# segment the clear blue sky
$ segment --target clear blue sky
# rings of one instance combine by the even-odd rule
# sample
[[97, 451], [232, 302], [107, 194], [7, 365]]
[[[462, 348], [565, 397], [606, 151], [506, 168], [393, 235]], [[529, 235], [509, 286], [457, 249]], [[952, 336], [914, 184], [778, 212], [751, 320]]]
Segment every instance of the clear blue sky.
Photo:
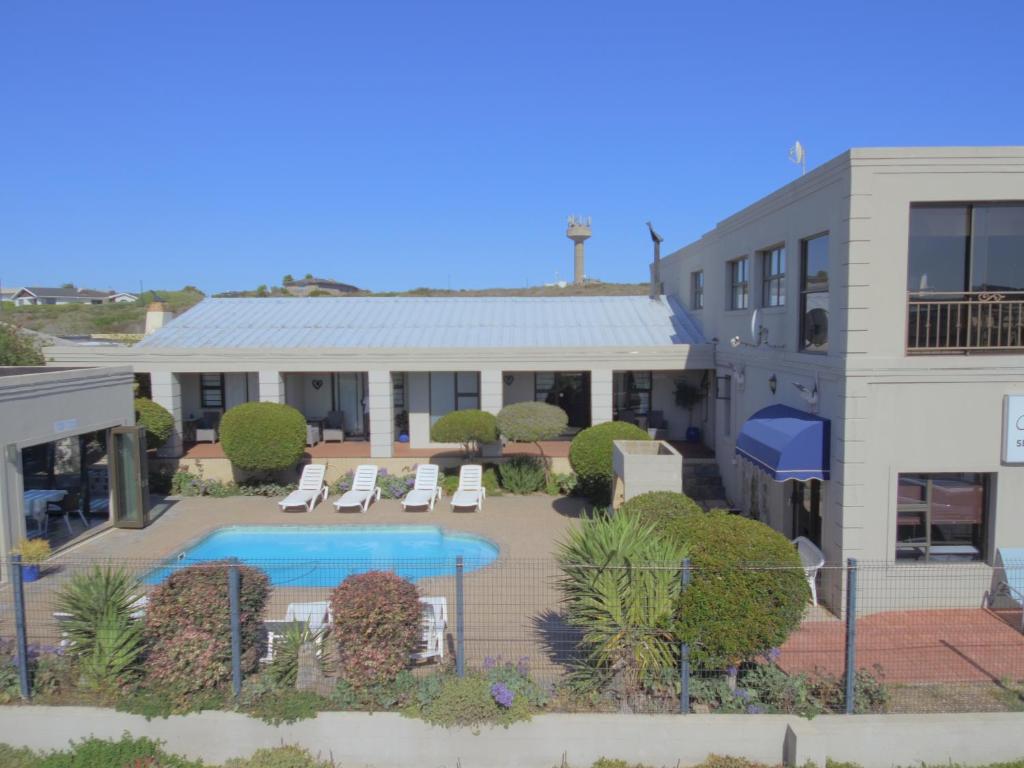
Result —
[[71, 283], [98, 288], [177, 287], [190, 282], [210, 292], [279, 282], [282, 274], [314, 272], [376, 290], [535, 284], [571, 273], [571, 243], [563, 237], [567, 213], [592, 215], [595, 233], [588, 245], [588, 274], [610, 281], [645, 280], [650, 245], [643, 222], [652, 218], [671, 251], [699, 236], [728, 214], [795, 177], [786, 148], [800, 137], [814, 166], [855, 145], [1023, 144], [1024, 4], [1017, 2], [749, 3], [445, 2], [107, 2], [59, 3], [9, 0], [0, 7], [0, 275], [5, 285]]

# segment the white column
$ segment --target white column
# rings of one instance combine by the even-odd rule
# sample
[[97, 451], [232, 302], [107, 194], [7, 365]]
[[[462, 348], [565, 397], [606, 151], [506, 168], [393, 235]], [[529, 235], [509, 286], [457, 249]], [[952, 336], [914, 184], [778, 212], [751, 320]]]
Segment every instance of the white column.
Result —
[[609, 369], [593, 369], [591, 373], [590, 387], [591, 391], [591, 425], [613, 421], [613, 372]]
[[380, 458], [390, 458], [393, 454], [394, 431], [393, 390], [391, 374], [390, 370], [369, 370], [368, 375], [368, 405], [370, 425], [370, 441], [371, 457]]
[[503, 372], [499, 369], [480, 370], [480, 410], [497, 415], [503, 406]]
[[285, 389], [283, 377], [279, 371], [271, 370], [260, 370], [258, 373], [258, 379], [259, 401], [266, 402], [285, 403]]
[[180, 457], [183, 452], [183, 435], [181, 386], [179, 374], [168, 372], [153, 372], [150, 376], [152, 398], [154, 402], [164, 407], [171, 413], [173, 420], [173, 428], [170, 436], [158, 452], [160, 457], [175, 458]]

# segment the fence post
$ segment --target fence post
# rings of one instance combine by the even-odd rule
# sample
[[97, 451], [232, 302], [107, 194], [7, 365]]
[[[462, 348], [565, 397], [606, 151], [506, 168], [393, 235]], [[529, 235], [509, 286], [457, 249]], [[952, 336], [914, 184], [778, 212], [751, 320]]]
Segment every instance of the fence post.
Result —
[[847, 562], [846, 602], [845, 667], [844, 673], [845, 681], [845, 714], [853, 714], [855, 710], [856, 649], [857, 575], [857, 560], [851, 557]]
[[[684, 642], [680, 642], [680, 666], [679, 670], [680, 682], [679, 712], [684, 715], [689, 713], [690, 707], [690, 696], [689, 692], [690, 674], [689, 645]], [[681, 593], [685, 591], [690, 582], [691, 575], [690, 570], [691, 562], [689, 558], [684, 558], [681, 565], [680, 578]]]
[[21, 557], [19, 553], [12, 556], [10, 572], [14, 601], [16, 632], [17, 664], [21, 698], [27, 701], [31, 696], [29, 680], [26, 615]]
[[463, 584], [464, 562], [462, 556], [456, 556], [456, 672], [458, 677], [464, 677], [465, 671], [464, 624], [464, 591]]
[[230, 611], [232, 684], [234, 696], [237, 698], [240, 694], [242, 681], [241, 670], [241, 641], [239, 592], [240, 594], [240, 573], [237, 565], [229, 565], [229, 597]]

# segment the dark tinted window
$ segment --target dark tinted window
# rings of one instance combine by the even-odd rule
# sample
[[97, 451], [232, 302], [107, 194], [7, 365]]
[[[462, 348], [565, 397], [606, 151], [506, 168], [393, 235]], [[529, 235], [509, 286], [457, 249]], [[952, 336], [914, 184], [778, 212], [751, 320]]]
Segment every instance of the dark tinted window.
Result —
[[970, 212], [967, 206], [928, 206], [911, 208], [908, 283], [908, 292], [964, 292], [967, 268], [970, 222]]

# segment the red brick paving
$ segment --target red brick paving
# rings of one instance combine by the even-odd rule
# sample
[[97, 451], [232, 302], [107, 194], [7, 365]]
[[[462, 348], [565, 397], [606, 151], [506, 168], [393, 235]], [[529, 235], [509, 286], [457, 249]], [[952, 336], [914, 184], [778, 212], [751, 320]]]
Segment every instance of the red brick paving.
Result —
[[[860, 618], [857, 623], [857, 669], [872, 669], [878, 664], [885, 682], [907, 684], [999, 681], [1003, 679], [1024, 680], [1024, 635], [1019, 631], [1020, 611], [997, 613], [983, 609], [950, 609], [876, 613]], [[833, 620], [804, 622], [783, 646], [779, 664], [786, 672], [812, 672], [818, 670], [834, 675], [843, 673], [845, 623]]]

